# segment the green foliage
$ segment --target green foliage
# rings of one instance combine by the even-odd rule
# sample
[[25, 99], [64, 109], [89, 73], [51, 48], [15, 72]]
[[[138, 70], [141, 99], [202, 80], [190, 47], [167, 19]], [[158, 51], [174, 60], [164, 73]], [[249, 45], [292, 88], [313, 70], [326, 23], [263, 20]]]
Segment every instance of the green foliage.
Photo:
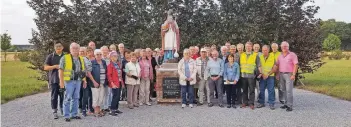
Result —
[[5, 61], [6, 63], [7, 51], [7, 50], [11, 48], [11, 38], [12, 40], [11, 36], [6, 33], [2, 33], [4, 34], [1, 34], [1, 52], [2, 50], [5, 54], [4, 53]]
[[37, 71], [28, 68], [26, 67], [31, 65], [30, 64], [26, 62], [12, 61], [10, 61], [6, 62], [2, 62], [1, 65], [1, 71], [2, 75], [1, 80], [1, 104], [5, 103], [10, 100], [32, 94], [42, 91], [46, 90], [48, 90], [44, 87], [47, 86], [47, 82], [43, 81], [39, 81], [35, 76], [38, 76]]
[[18, 57], [21, 62], [28, 62], [30, 57], [30, 53], [31, 52], [28, 51], [24, 52], [18, 53]]
[[346, 54], [345, 57], [346, 60], [349, 60], [351, 56], [350, 54]]
[[34, 20], [38, 29], [32, 31], [32, 38], [29, 42], [36, 47], [36, 51], [35, 55], [31, 55], [30, 63], [34, 65], [34, 69], [42, 70], [46, 55], [53, 51], [53, 44], [58, 41], [63, 43], [66, 53], [70, 42], [74, 41], [82, 45], [87, 45], [89, 41], [95, 41], [98, 47], [105, 45], [120, 43], [124, 43], [126, 47], [130, 49], [151, 47], [150, 48], [161, 47], [160, 25], [166, 20], [166, 10], [171, 9], [175, 10], [175, 17], [180, 29], [181, 45], [181, 49], [193, 45], [198, 45], [211, 44], [222, 45], [228, 40], [234, 44], [249, 41], [262, 44], [268, 44], [272, 42], [280, 42], [284, 40], [290, 42], [290, 49], [299, 55], [299, 66], [303, 73], [312, 72], [322, 65], [320, 60], [317, 54], [322, 50], [319, 37], [319, 19], [315, 19], [314, 16], [320, 7], [305, 3], [314, 2], [310, 0], [274, 1], [261, 0], [251, 1], [234, 0], [236, 1], [219, 0], [215, 2], [212, 0], [122, 0], [86, 0], [72, 1], [72, 4], [66, 4], [62, 1], [55, 1], [29, 0], [28, 4], [35, 12], [37, 16]]
[[327, 51], [336, 50], [340, 50], [341, 41], [338, 36], [337, 36], [333, 34], [329, 34], [327, 38], [325, 40], [324, 38], [323, 45], [323, 49]]
[[334, 50], [330, 56], [330, 58], [334, 59], [335, 60], [339, 60], [343, 58], [344, 56], [341, 50]]
[[301, 81], [307, 86], [302, 86], [303, 89], [311, 90], [315, 92], [321, 93], [347, 100], [351, 101], [351, 70], [351, 66], [350, 61], [344, 60], [325, 60], [326, 64], [315, 72], [316, 73], [307, 74], [303, 75], [306, 77]]
[[321, 33], [321, 38], [326, 38], [330, 35], [328, 34], [334, 34], [339, 37], [339, 38], [341, 41], [341, 49], [346, 50], [351, 50], [351, 23], [346, 23], [341, 21], [337, 21], [334, 19], [329, 19], [329, 20], [321, 22], [321, 26], [319, 30]]

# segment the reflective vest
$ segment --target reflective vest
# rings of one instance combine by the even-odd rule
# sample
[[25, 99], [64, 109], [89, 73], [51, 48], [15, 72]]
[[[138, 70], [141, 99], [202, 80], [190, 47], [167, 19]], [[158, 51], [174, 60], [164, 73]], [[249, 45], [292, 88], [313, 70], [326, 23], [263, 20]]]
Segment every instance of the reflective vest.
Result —
[[[71, 54], [66, 54], [65, 56], [64, 54], [65, 61], [64, 76], [64, 80], [67, 81], [71, 80], [71, 77], [73, 72], [72, 67], [73, 69], [73, 60], [71, 56]], [[83, 71], [85, 70], [85, 66], [83, 57], [79, 57], [80, 62], [81, 66], [81, 70]], [[85, 80], [84, 78], [83, 80]]]
[[275, 52], [271, 52], [269, 55], [274, 57], [274, 59], [275, 63], [278, 59], [278, 58], [281, 54], [281, 52], [277, 51], [278, 52], [273, 53]]
[[[260, 56], [261, 67], [262, 69], [262, 73], [266, 75], [271, 71], [274, 65], [275, 61], [275, 57], [272, 56], [274, 55], [269, 54], [268, 59], [267, 57], [266, 61], [263, 55]], [[270, 75], [270, 76], [274, 76], [274, 73]]]
[[252, 53], [247, 60], [247, 55], [244, 51], [240, 56], [240, 63], [241, 73], [254, 74], [254, 71], [256, 67], [256, 59], [257, 55], [256, 53]]

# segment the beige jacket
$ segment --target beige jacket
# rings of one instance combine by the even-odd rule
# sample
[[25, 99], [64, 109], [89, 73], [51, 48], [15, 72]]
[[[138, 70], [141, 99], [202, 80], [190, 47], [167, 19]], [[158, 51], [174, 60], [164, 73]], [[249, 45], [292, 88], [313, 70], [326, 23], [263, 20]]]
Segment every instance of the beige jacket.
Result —
[[[127, 73], [132, 73], [130, 74], [138, 77], [142, 76], [141, 75], [141, 72], [140, 74], [141, 69], [139, 64], [138, 62], [135, 64], [131, 62], [128, 63], [124, 66], [126, 66], [124, 71]], [[140, 83], [140, 78], [137, 80], [135, 80], [135, 79], [131, 77], [126, 75], [125, 80], [126, 80], [125, 83], [129, 85], [139, 85]]]
[[[179, 80], [179, 84], [182, 85], [186, 85], [185, 67], [184, 60], [185, 59], [181, 59], [178, 64], [178, 68]], [[189, 59], [189, 65], [190, 75], [192, 76], [189, 76], [193, 79], [190, 83], [190, 85], [192, 85], [196, 84], [196, 76], [197, 72], [196, 65], [196, 61], [192, 59]]]

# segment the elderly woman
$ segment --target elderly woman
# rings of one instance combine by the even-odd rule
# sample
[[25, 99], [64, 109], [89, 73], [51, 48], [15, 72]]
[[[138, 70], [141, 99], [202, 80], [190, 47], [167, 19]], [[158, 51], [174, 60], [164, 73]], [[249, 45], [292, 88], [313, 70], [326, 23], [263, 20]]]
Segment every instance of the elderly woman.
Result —
[[91, 87], [93, 98], [93, 105], [95, 113], [95, 116], [101, 117], [105, 114], [100, 109], [102, 105], [103, 107], [103, 103], [106, 97], [105, 90], [105, 86], [106, 88], [108, 83], [107, 76], [107, 72], [106, 74], [107, 69], [106, 60], [105, 62], [102, 58], [102, 54], [101, 50], [98, 49], [94, 51], [95, 56], [95, 60], [92, 60], [92, 70], [90, 74], [88, 74], [90, 79], [91, 84], [93, 84], [92, 89]]
[[117, 49], [116, 45], [112, 44], [109, 46], [109, 48], [110, 52], [115, 51], [116, 53]]
[[191, 54], [189, 49], [185, 49], [183, 52], [183, 58], [179, 61], [178, 65], [179, 83], [181, 86], [182, 105], [182, 107], [183, 109], [186, 105], [186, 96], [188, 93], [189, 103], [189, 107], [192, 108], [193, 108], [194, 100], [194, 86], [196, 83], [196, 76], [197, 72], [196, 67], [196, 63], [190, 56]]
[[133, 109], [133, 107], [139, 107], [137, 103], [137, 99], [138, 91], [140, 87], [140, 83], [141, 69], [139, 64], [137, 61], [137, 54], [135, 53], [131, 53], [130, 56], [130, 62], [125, 65], [125, 70], [124, 70], [126, 74], [126, 79], [125, 83], [127, 84], [127, 97], [128, 107], [131, 109]]
[[151, 103], [149, 102], [150, 92], [150, 82], [153, 78], [153, 68], [151, 63], [150, 58], [147, 57], [147, 51], [143, 49], [143, 50], [140, 51], [140, 56], [139, 63], [141, 71], [140, 70], [141, 76], [140, 82], [139, 97], [139, 105], [141, 106], [144, 104], [151, 106]]
[[124, 87], [122, 76], [122, 71], [121, 69], [122, 67], [119, 61], [118, 60], [118, 56], [117, 52], [113, 51], [109, 54], [111, 60], [110, 64], [108, 66], [107, 71], [107, 75], [109, 83], [109, 87], [111, 88], [112, 94], [111, 110], [109, 114], [113, 116], [117, 116], [118, 113], [122, 113], [122, 112], [118, 110], [120, 97], [121, 92], [121, 88]]
[[228, 57], [228, 64], [227, 62], [224, 66], [224, 77], [223, 75], [224, 81], [224, 85], [227, 97], [227, 108], [232, 108], [230, 107], [236, 108], [235, 104], [236, 90], [236, 84], [238, 83], [240, 74], [240, 68], [238, 63], [233, 60], [235, 60], [235, 56], [232, 54], [231, 53]]
[[238, 43], [240, 44], [237, 44], [237, 52], [239, 55], [244, 52], [244, 45], [242, 43]]

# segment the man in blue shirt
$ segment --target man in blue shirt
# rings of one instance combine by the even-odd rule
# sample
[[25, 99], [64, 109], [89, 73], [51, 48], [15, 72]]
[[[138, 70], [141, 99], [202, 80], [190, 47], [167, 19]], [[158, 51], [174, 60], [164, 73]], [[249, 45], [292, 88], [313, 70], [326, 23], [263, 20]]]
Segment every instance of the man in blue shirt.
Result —
[[207, 105], [210, 107], [214, 106], [212, 102], [214, 98], [213, 93], [216, 86], [217, 89], [218, 97], [219, 101], [219, 105], [220, 107], [224, 107], [223, 102], [223, 90], [222, 85], [223, 81], [222, 77], [224, 69], [224, 63], [222, 59], [218, 58], [218, 51], [214, 50], [213, 52], [212, 50], [212, 58], [210, 58], [207, 64], [206, 71], [206, 75], [208, 78], [208, 82], [210, 89], [210, 103]]

